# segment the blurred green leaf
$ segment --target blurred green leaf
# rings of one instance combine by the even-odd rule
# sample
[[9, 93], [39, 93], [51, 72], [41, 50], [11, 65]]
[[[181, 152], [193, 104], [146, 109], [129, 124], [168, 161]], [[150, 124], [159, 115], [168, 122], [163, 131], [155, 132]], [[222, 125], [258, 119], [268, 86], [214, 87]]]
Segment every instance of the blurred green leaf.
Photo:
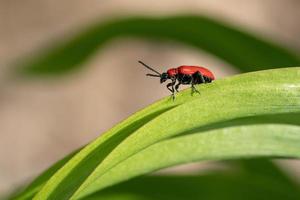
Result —
[[266, 41], [231, 26], [203, 16], [175, 16], [173, 17], [158, 18], [144, 17], [135, 17], [124, 19], [116, 20], [104, 23], [95, 24], [71, 39], [66, 41], [62, 39], [53, 47], [44, 51], [37, 56], [31, 58], [28, 62], [24, 62], [19, 66], [22, 73], [29, 75], [50, 75], [63, 74], [84, 66], [83, 62], [99, 49], [104, 47], [105, 43], [117, 37], [135, 37], [149, 39], [155, 39], [160, 41], [169, 40], [193, 46], [206, 51], [226, 61], [242, 71], [253, 71], [263, 69], [296, 66], [300, 64], [300, 58], [287, 50], [279, 46]]
[[[298, 156], [299, 151], [298, 134], [300, 127], [295, 125], [284, 125], [269, 123], [261, 125], [242, 125], [218, 128], [217, 123], [222, 123], [244, 117], [266, 115], [277, 115], [281, 113], [295, 113], [300, 112], [300, 95], [299, 68], [278, 69], [245, 74], [213, 82], [213, 83], [199, 86], [200, 95], [190, 96], [190, 90], [186, 90], [178, 94], [175, 102], [168, 98], [162, 100], [133, 115], [87, 146], [77, 154], [52, 177], [37, 195], [35, 199], [62, 199], [77, 198], [132, 177], [165, 167], [181, 163], [204, 159], [223, 159], [260, 156]], [[214, 124], [210, 130], [201, 131], [201, 128]], [[140, 123], [147, 117], [147, 124]], [[297, 124], [297, 120], [290, 123]]]

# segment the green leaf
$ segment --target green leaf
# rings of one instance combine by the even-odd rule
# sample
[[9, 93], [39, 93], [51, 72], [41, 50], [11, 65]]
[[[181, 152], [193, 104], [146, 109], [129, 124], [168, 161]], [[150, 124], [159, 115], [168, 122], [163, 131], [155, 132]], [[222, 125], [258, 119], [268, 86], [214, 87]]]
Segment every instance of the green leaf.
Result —
[[[204, 159], [210, 160], [262, 156], [299, 157], [299, 151], [299, 126], [293, 125], [283, 125], [270, 123], [259, 125], [241, 125], [222, 128], [217, 128], [219, 123], [223, 123], [245, 117], [265, 115], [276, 115], [286, 113], [300, 113], [300, 68], [286, 68], [288, 69], [272, 70], [244, 74], [221, 80], [208, 84], [199, 86], [200, 94], [190, 95], [191, 90], [186, 90], [178, 94], [176, 101], [166, 98], [150, 106], [130, 117], [87, 146], [77, 154], [53, 176], [35, 197], [37, 199], [65, 199], [81, 197], [108, 186], [138, 175], [176, 164]], [[200, 130], [209, 125], [211, 129]], [[291, 123], [297, 124], [297, 120]]]
[[208, 52], [226, 61], [242, 71], [253, 71], [263, 69], [281, 67], [296, 66], [300, 64], [300, 58], [287, 50], [281, 47], [266, 41], [226, 24], [201, 16], [176, 16], [172, 17], [159, 18], [143, 17], [135, 17], [124, 19], [116, 20], [104, 23], [102, 22], [89, 27], [68, 41], [59, 41], [56, 46], [32, 58], [27, 62], [23, 62], [20, 66], [21, 71], [28, 75], [50, 75], [63, 74], [84, 66], [83, 62], [99, 49], [104, 47], [107, 42], [118, 37], [135, 37], [149, 39], [155, 39], [161, 41], [169, 40], [189, 45]]
[[[137, 17], [128, 19], [111, 21], [104, 24], [96, 24], [87, 29], [69, 41], [61, 41], [60, 45], [45, 51], [41, 56], [37, 56], [27, 63], [21, 65], [21, 70], [31, 75], [44, 74], [63, 74], [81, 67], [83, 62], [93, 53], [107, 42], [116, 37], [122, 37], [124, 36], [148, 38], [162, 40], [171, 40], [203, 49], [219, 57], [236, 66], [241, 70], [248, 71], [279, 66], [290, 66], [299, 64], [299, 58], [283, 48], [264, 41], [234, 28], [204, 17], [196, 16], [177, 16], [179, 17], [155, 18], [145, 18]], [[119, 127], [119, 131], [111, 131], [111, 133], [117, 133], [121, 138], [112, 139], [99, 146], [99, 149], [108, 148], [107, 152], [101, 154], [99, 160], [96, 159], [97, 155], [90, 155], [86, 162], [96, 160], [86, 174], [83, 169], [86, 167], [83, 163], [82, 168], [78, 167], [64, 180], [66, 185], [76, 176], [87, 177], [89, 173], [96, 165], [101, 163], [104, 158], [127, 137], [146, 123], [163, 113], [191, 99], [186, 99], [177, 99], [174, 103], [169, 101], [161, 102], [139, 114], [124, 123]], [[299, 114], [286, 113], [288, 114], [247, 117], [240, 119], [229, 120], [201, 126], [197, 131], [204, 131], [214, 129], [247, 124], [266, 123], [272, 123], [299, 124]], [[18, 195], [18, 199], [29, 199], [44, 185], [46, 181], [60, 166], [51, 168], [50, 173], [40, 177], [22, 193]], [[78, 181], [69, 192], [81, 184], [80, 181]], [[192, 131], [188, 131], [180, 134], [188, 134]], [[111, 142], [115, 144], [110, 146]]]
[[233, 127], [202, 132], [175, 138], [157, 143], [143, 150], [127, 159], [88, 184], [74, 196], [74, 200], [98, 190], [139, 175], [148, 173], [159, 169], [184, 163], [193, 162], [200, 160], [214, 160], [259, 157], [263, 156], [274, 157], [295, 157], [300, 158], [300, 126], [282, 125], [269, 124], [267, 125], [249, 125]]
[[[286, 199], [293, 200], [298, 200], [300, 196], [299, 190], [295, 187], [292, 187], [279, 179], [275, 180], [271, 177], [267, 177], [262, 174], [253, 176], [253, 170], [249, 173], [242, 171], [234, 171], [229, 170], [224, 172], [211, 172], [205, 175], [173, 176], [152, 176], [140, 177], [103, 190], [85, 198], [85, 200], [116, 200], [120, 199], [131, 200], [182, 200], [191, 199], [196, 200], [211, 199], [234, 200], [254, 200], [263, 200], [267, 199], [278, 200]], [[246, 162], [251, 164], [252, 162]]]
[[64, 158], [55, 163], [55, 164], [45, 171], [34, 180], [24, 189], [19, 192], [17, 192], [6, 199], [17, 200], [27, 200], [32, 199], [35, 194], [39, 191], [46, 182], [49, 178], [50, 179], [53, 174], [60, 168], [70, 160], [75, 154], [79, 152], [80, 149], [79, 149], [74, 152], [68, 155]]
[[[270, 115], [266, 115], [253, 117], [249, 117], [241, 118], [211, 125], [202, 127], [197, 130], [199, 131], [210, 130], [214, 128], [221, 128], [240, 125], [251, 124], [259, 124], [274, 123], [289, 124], [300, 125], [300, 113], [287, 113], [289, 114]], [[283, 181], [285, 186], [291, 187], [291, 182], [285, 175], [282, 171], [277, 168], [274, 164], [266, 160], [259, 160], [259, 161], [251, 159], [252, 160], [248, 160], [234, 161], [236, 168], [240, 169], [244, 168], [252, 174], [248, 175], [252, 178], [254, 173], [260, 173], [265, 176], [269, 174], [273, 178], [278, 179], [275, 181]], [[7, 199], [16, 200], [26, 200], [32, 199], [34, 195], [38, 192], [51, 176], [69, 160], [74, 154], [73, 153], [62, 160], [55, 164], [43, 173], [38, 177], [28, 186], [20, 192], [19, 191], [15, 194]], [[189, 132], [184, 133], [189, 135]]]

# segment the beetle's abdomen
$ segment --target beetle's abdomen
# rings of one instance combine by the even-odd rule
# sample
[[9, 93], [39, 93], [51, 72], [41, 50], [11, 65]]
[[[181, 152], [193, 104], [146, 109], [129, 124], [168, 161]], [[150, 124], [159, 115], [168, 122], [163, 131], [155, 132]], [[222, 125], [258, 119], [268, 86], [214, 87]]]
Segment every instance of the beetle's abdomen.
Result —
[[190, 66], [184, 65], [182, 66], [181, 66], [177, 68], [178, 72], [178, 74], [180, 74], [191, 75], [197, 72], [198, 71], [204, 76], [210, 78], [212, 80], [216, 79], [215, 78], [212, 72], [209, 70], [203, 67], [197, 66]]

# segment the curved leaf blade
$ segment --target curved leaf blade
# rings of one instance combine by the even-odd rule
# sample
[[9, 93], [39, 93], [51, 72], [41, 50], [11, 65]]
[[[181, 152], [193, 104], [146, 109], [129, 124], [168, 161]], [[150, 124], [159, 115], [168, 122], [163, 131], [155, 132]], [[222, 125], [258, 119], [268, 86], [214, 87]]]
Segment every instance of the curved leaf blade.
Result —
[[[299, 107], [300, 100], [299, 96], [300, 90], [300, 84], [296, 77], [294, 84], [286, 80], [286, 70], [273, 70], [272, 73], [267, 73], [268, 71], [256, 73], [256, 77], [253, 72], [244, 76], [242, 75], [223, 80], [219, 85], [216, 85], [217, 81], [213, 84], [209, 84], [207, 92], [202, 97], [178, 106], [154, 119], [138, 130], [124, 141], [115, 149], [109, 155], [96, 169], [82, 185], [77, 191], [79, 194], [81, 190], [93, 184], [95, 180], [100, 178], [104, 174], [120, 162], [148, 146], [157, 142], [209, 124], [226, 121], [245, 116], [291, 112], [299, 112], [300, 106]], [[299, 70], [295, 68], [291, 70], [296, 70], [294, 75], [299, 76]], [[292, 86], [292, 90], [285, 88], [287, 85]], [[274, 82], [275, 75], [277, 79], [276, 84]], [[221, 100], [219, 96], [224, 93]], [[284, 89], [279, 87], [284, 85]], [[227, 85], [228, 81], [232, 84]], [[218, 107], [218, 110], [212, 110]]]
[[50, 167], [41, 174], [29, 184], [26, 188], [19, 192], [8, 197], [8, 199], [13, 200], [28, 200], [33, 198], [35, 194], [39, 191], [46, 182], [47, 180], [51, 178], [52, 175], [56, 173], [58, 169], [59, 169], [71, 159], [75, 154], [79, 152], [80, 149], [78, 149], [57, 162]]
[[[109, 142], [110, 147], [105, 147], [105, 142], [103, 142], [101, 148], [106, 148], [106, 154], [110, 152], [114, 148], [113, 144], [115, 145], [134, 131], [134, 130], [148, 122], [152, 118], [162, 112], [164, 112], [176, 105], [176, 104], [172, 105], [171, 104], [169, 108], [166, 103], [164, 107], [157, 109], [153, 108], [152, 111], [148, 111], [147, 114], [143, 113], [136, 113], [135, 117], [138, 118], [140, 115], [140, 119], [135, 121], [130, 120], [130, 118], [120, 124], [123, 127], [115, 131], [120, 135]], [[35, 194], [42, 188], [47, 181], [54, 174], [68, 161], [73, 157], [75, 153], [72, 153], [56, 163], [44, 172], [34, 180], [33, 180], [31, 184], [26, 187], [25, 189], [20, 192], [16, 192], [16, 194], [12, 194], [8, 199], [15, 200], [23, 200], [32, 199]], [[88, 157], [93, 158], [98, 162], [101, 162], [101, 158], [99, 155], [91, 155]], [[76, 170], [75, 174], [81, 176], [81, 174], [78, 174]], [[102, 158], [105, 157], [105, 154], [102, 154]], [[81, 149], [74, 151], [77, 153]], [[109, 137], [104, 140], [110, 140]], [[98, 159], [95, 159], [95, 156], [97, 156]], [[87, 172], [86, 166], [84, 166], [84, 167]], [[132, 123], [128, 123], [129, 120]], [[86, 159], [85, 162], [89, 162]]]
[[285, 125], [269, 124], [267, 125], [253, 125], [233, 127], [208, 131], [197, 134], [188, 135], [171, 139], [157, 143], [137, 153], [110, 170], [90, 185], [78, 195], [73, 197], [73, 199], [78, 199], [87, 195], [93, 192], [136, 176], [148, 173], [163, 168], [185, 163], [203, 160], [223, 160], [241, 158], [264, 157], [291, 157], [300, 158], [300, 126]]
[[[267, 115], [251, 117], [241, 118], [234, 120], [228, 121], [223, 123], [219, 123], [208, 126], [201, 127], [196, 131], [200, 132], [208, 130], [216, 129], [234, 126], [239, 126], [243, 125], [275, 123], [296, 125], [300, 125], [300, 113], [290, 113], [286, 114], [272, 115]], [[272, 163], [266, 160], [259, 160], [259, 161], [250, 159], [252, 160], [246, 161], [239, 161], [238, 168], [247, 168], [248, 171], [251, 171], [251, 176], [258, 171], [261, 171], [264, 175], [269, 174], [273, 178], [280, 182], [284, 182], [287, 187], [291, 188], [291, 180], [280, 170]], [[7, 199], [16, 200], [28, 200], [33, 198], [36, 193], [40, 190], [56, 171], [64, 165], [70, 157], [68, 156], [62, 160], [66, 161], [59, 161], [60, 164], [55, 164], [38, 177], [28, 186], [22, 191], [12, 195]], [[192, 132], [187, 132], [184, 134], [189, 134], [195, 132], [195, 130]]]
[[196, 200], [209, 199], [236, 200], [244, 199], [247, 200], [264, 200], [266, 199], [279, 200], [283, 199], [296, 200], [300, 198], [299, 189], [279, 180], [260, 175], [256, 175], [253, 171], [246, 172], [242, 171], [235, 171], [233, 174], [230, 169], [229, 171], [219, 172], [211, 172], [203, 175], [175, 176], [147, 176], [141, 177], [110, 187], [85, 198], [85, 200], [114, 200], [118, 199], [135, 200], [181, 200], [192, 199]]
[[[202, 95], [191, 97], [189, 89], [179, 94], [177, 100], [180, 102], [186, 102], [175, 107], [168, 111], [157, 116], [148, 123], [138, 129], [118, 145], [99, 165], [96, 170], [90, 171], [89, 178], [79, 184], [82, 184], [80, 188], [71, 188], [66, 183], [61, 184], [67, 177], [76, 172], [76, 166], [80, 165], [84, 166], [83, 158], [102, 150], [97, 147], [107, 138], [106, 134], [89, 145], [79, 153], [57, 173], [51, 178], [43, 189], [39, 193], [35, 198], [52, 199], [58, 198], [61, 199], [69, 198], [75, 190], [79, 193], [100, 177], [119, 163], [143, 149], [155, 143], [182, 133], [186, 131], [206, 125], [242, 117], [255, 115], [300, 112], [300, 104], [299, 95], [300, 89], [299, 76], [300, 78], [299, 68], [289, 68], [285, 69], [264, 71], [253, 73], [245, 74], [222, 80], [215, 81], [215, 83], [199, 86]], [[168, 101], [165, 99], [151, 107], [157, 108], [164, 105]], [[110, 131], [109, 137], [117, 137], [117, 127]], [[148, 112], [150, 107], [139, 113]], [[222, 98], [220, 100], [220, 94], [224, 94]], [[212, 110], [217, 107], [220, 110]]]

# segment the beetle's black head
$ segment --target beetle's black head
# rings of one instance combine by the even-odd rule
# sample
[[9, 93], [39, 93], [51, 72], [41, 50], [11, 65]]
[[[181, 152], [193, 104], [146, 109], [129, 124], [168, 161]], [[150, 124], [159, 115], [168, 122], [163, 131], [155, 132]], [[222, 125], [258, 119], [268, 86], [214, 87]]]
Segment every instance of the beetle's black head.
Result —
[[165, 72], [161, 74], [160, 79], [160, 83], [162, 83], [166, 81], [168, 78], [169, 80], [169, 77], [167, 73]]

